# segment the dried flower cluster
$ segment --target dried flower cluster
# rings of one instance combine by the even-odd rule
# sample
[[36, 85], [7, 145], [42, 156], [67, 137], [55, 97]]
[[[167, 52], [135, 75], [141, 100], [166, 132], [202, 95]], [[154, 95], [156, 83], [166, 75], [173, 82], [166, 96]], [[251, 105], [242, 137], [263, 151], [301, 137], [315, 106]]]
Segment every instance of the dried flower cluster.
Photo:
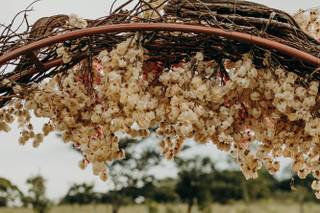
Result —
[[306, 11], [298, 11], [298, 12], [294, 17], [297, 22], [305, 32], [309, 34], [320, 41], [320, 9], [318, 8], [314, 8]]
[[[125, 157], [124, 151], [119, 148], [116, 134], [120, 132], [135, 137], [148, 137], [149, 128], [157, 128], [157, 134], [163, 138], [160, 146], [163, 153], [169, 160], [178, 153], [186, 139], [191, 138], [200, 143], [212, 142], [221, 150], [231, 153], [239, 163], [246, 178], [256, 178], [259, 170], [263, 165], [271, 174], [279, 171], [279, 156], [293, 159], [293, 171], [303, 178], [312, 173], [315, 179], [320, 180], [320, 154], [319, 81], [306, 82], [295, 74], [281, 69], [256, 69], [253, 64], [249, 55], [244, 55], [242, 60], [235, 63], [224, 61], [225, 71], [213, 61], [204, 61], [203, 53], [198, 53], [188, 62], [181, 62], [165, 69], [161, 62], [148, 62], [143, 48], [139, 47], [134, 39], [130, 39], [120, 44], [112, 52], [103, 51], [94, 59], [92, 72], [84, 72], [80, 63], [65, 74], [58, 75], [46, 82], [26, 90], [21, 86], [8, 81], [2, 83], [12, 86], [16, 95], [24, 97], [23, 100], [16, 98], [4, 109], [0, 113], [0, 130], [9, 132], [11, 123], [16, 120], [22, 129], [19, 143], [24, 144], [32, 140], [34, 147], [38, 147], [51, 131], [58, 131], [62, 133], [64, 142], [70, 142], [82, 152], [84, 157], [80, 164], [83, 169], [91, 162], [94, 175], [99, 175], [104, 181], [108, 178], [105, 164], [113, 160], [119, 160]], [[51, 120], [43, 126], [42, 134], [34, 132], [30, 119], [31, 111], [38, 117], [45, 117]], [[319, 198], [320, 192], [319, 181], [315, 181], [312, 186]], [[90, 81], [91, 88], [87, 86]]]
[[70, 28], [86, 28], [88, 25], [87, 21], [84, 19], [75, 14], [71, 14], [69, 17], [68, 24]]

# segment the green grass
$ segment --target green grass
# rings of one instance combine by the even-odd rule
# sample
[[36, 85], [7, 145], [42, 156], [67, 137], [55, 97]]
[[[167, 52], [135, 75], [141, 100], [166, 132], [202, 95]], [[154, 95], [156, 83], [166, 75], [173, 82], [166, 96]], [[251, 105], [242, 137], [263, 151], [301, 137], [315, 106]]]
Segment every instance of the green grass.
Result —
[[[284, 202], [266, 201], [262, 201], [264, 202], [259, 202], [248, 205], [245, 205], [245, 203], [236, 203], [228, 205], [213, 204], [211, 213], [301, 213], [299, 204], [292, 202]], [[111, 207], [106, 205], [91, 205], [81, 206], [75, 205], [73, 206], [58, 206], [53, 208], [50, 212], [51, 213], [111, 213]], [[157, 205], [158, 213], [186, 213], [186, 205]], [[140, 205], [138, 206], [129, 206], [121, 208], [119, 213], [148, 213], [148, 209], [147, 206]], [[304, 213], [320, 213], [320, 204], [312, 203], [306, 203], [304, 206]], [[34, 212], [30, 209], [0, 208], [0, 213], [32, 213]], [[200, 213], [195, 207], [191, 213]]]

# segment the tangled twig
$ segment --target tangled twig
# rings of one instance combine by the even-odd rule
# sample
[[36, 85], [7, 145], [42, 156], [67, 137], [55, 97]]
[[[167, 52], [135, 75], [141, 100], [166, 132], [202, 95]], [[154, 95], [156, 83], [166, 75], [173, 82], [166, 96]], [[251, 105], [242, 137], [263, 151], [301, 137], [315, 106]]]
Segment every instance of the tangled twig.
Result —
[[[152, 23], [180, 23], [207, 26], [248, 33], [282, 43], [310, 54], [316, 57], [320, 57], [320, 43], [302, 30], [293, 18], [285, 12], [247, 1], [193, 0], [153, 0], [149, 1], [139, 0], [131, 10], [126, 9], [127, 5], [132, 4], [133, 0], [128, 0], [116, 9], [110, 8], [110, 15], [94, 20], [86, 20], [89, 27], [93, 27], [111, 24], [128, 23], [139, 23], [143, 22]], [[206, 60], [214, 60], [219, 61], [227, 59], [234, 61], [240, 59], [244, 53], [252, 53], [256, 67], [263, 67], [266, 54], [271, 56], [270, 66], [275, 67], [279, 66], [311, 79], [320, 79], [320, 73], [315, 71], [318, 67], [305, 63], [273, 50], [271, 51], [248, 43], [230, 40], [220, 37], [214, 37], [202, 34], [166, 32], [140, 32], [143, 47], [149, 51], [150, 59], [161, 61], [167, 66], [189, 58], [197, 52], [203, 52]], [[64, 71], [78, 63], [81, 59], [86, 58], [90, 60], [102, 50], [110, 50], [117, 44], [134, 35], [134, 33], [110, 33], [108, 34], [97, 34], [89, 38], [85, 37], [72, 40], [65, 43], [59, 43], [43, 48], [7, 63], [0, 73], [0, 81], [4, 79], [14, 79], [16, 83], [30, 84]], [[8, 26], [2, 26], [3, 30], [0, 36], [0, 56], [23, 46], [50, 36], [56, 35], [75, 30], [68, 23], [69, 17], [65, 15], [59, 15], [48, 17], [43, 17], [30, 26], [26, 14], [31, 10], [32, 3], [28, 8], [18, 13]], [[59, 58], [56, 52], [58, 48], [67, 45], [72, 46], [70, 54], [76, 57], [69, 63], [56, 66], [48, 70], [44, 69], [43, 64], [52, 62]], [[22, 14], [23, 20], [17, 29], [13, 29], [14, 21]], [[1, 95], [11, 95], [10, 88], [0, 87]], [[26, 29], [23, 33], [19, 32], [24, 22]], [[10, 64], [15, 64], [15, 68], [10, 70], [6, 67]], [[90, 44], [90, 48], [83, 52], [82, 48]], [[160, 10], [164, 5], [164, 11]]]

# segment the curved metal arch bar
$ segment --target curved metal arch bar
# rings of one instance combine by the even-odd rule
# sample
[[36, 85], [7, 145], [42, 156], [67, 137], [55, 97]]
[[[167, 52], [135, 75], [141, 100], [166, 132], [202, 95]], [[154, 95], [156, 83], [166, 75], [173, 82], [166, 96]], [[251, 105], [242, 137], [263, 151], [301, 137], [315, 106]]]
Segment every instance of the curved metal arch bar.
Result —
[[[107, 33], [126, 32], [151, 31], [167, 31], [176, 32], [197, 33], [201, 33], [210, 35], [221, 36], [226, 38], [249, 43], [257, 45], [268, 49], [272, 49], [284, 54], [308, 63], [317, 67], [320, 67], [320, 59], [312, 55], [292, 47], [282, 44], [281, 43], [263, 38], [245, 33], [209, 27], [194, 25], [178, 24], [156, 23], [131, 23], [127, 24], [121, 24], [107, 25], [83, 29], [74, 31], [59, 35], [54, 36], [37, 41], [16, 49], [1, 56], [0, 59], [0, 66], [13, 59], [33, 51], [50, 45], [72, 39], [99, 34]], [[45, 66], [46, 68], [50, 68], [50, 66]]]

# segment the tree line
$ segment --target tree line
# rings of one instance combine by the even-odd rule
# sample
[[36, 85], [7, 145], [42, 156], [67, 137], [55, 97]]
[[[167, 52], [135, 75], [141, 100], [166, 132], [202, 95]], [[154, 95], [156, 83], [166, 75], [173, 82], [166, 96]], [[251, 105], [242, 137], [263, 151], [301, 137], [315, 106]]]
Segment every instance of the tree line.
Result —
[[[111, 164], [112, 168], [109, 173], [110, 179], [113, 185], [112, 189], [104, 193], [99, 193], [94, 191], [94, 185], [86, 183], [72, 185], [66, 194], [58, 204], [65, 205], [107, 204], [112, 206], [112, 213], [118, 213], [120, 208], [126, 205], [141, 203], [150, 206], [150, 211], [153, 209], [152, 204], [157, 203], [166, 204], [171, 203], [185, 203], [188, 207], [186, 212], [190, 213], [194, 207], [204, 212], [209, 212], [212, 202], [227, 204], [236, 201], [242, 201], [248, 204], [255, 201], [263, 199], [291, 199], [299, 202], [302, 208], [305, 201], [316, 202], [310, 187], [313, 178], [307, 177], [304, 181], [294, 177], [283, 180], [279, 180], [265, 171], [261, 172], [258, 179], [246, 181], [240, 170], [218, 170], [213, 160], [209, 157], [197, 155], [187, 159], [183, 158], [176, 158], [174, 161], [178, 172], [177, 177], [160, 179], [150, 171], [157, 166], [161, 166], [163, 159], [154, 149], [149, 147], [145, 148], [138, 147], [139, 151], [135, 150], [138, 146], [135, 140], [127, 139], [121, 141], [122, 148], [126, 149], [128, 154], [124, 160], [120, 161], [115, 161]], [[0, 177], [0, 206], [7, 206], [13, 203], [20, 203], [20, 205], [27, 207], [32, 207], [37, 213], [47, 213], [54, 204], [46, 197], [46, 191], [45, 179], [40, 176], [30, 177], [26, 182], [29, 187], [28, 193], [24, 194], [13, 184], [8, 180]]]

